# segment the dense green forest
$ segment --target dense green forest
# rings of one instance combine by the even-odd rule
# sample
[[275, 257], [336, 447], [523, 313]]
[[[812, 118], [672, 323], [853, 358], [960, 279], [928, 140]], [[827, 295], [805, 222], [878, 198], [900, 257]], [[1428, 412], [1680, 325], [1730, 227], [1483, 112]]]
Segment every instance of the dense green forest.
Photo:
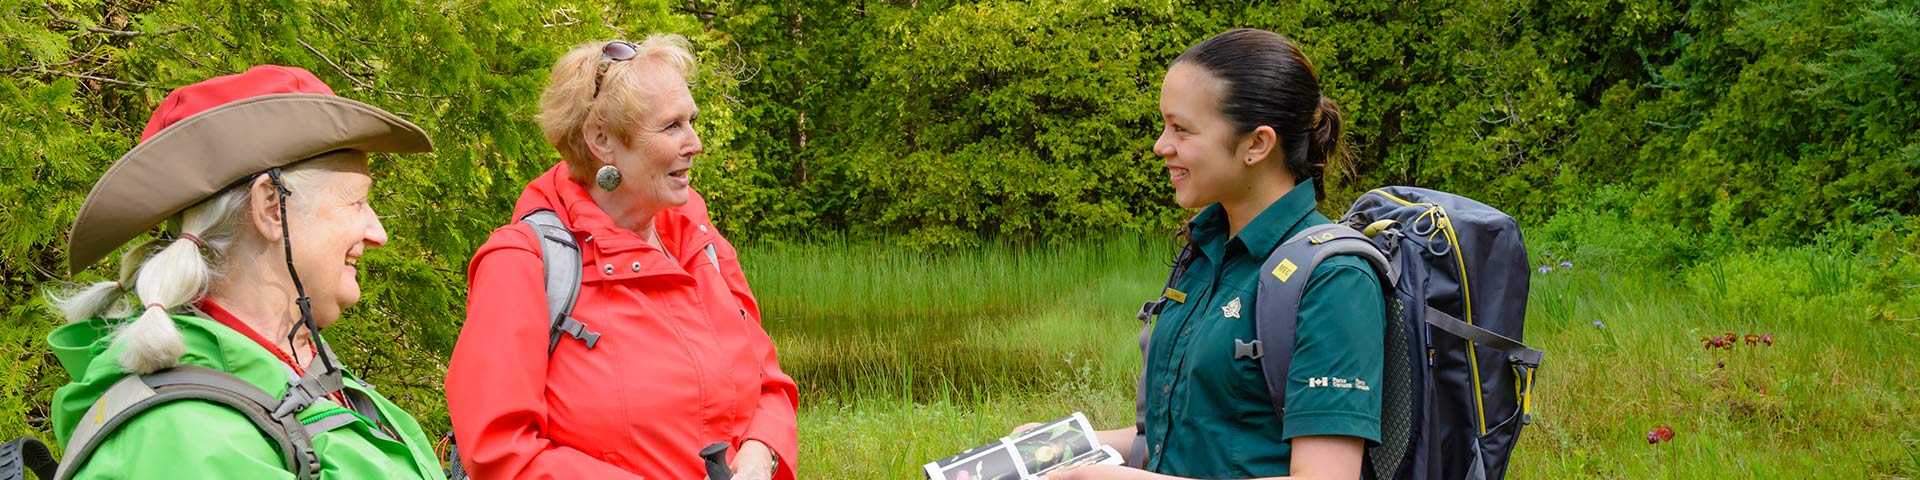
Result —
[[[1300, 41], [1350, 121], [1354, 162], [1331, 169], [1330, 206], [1384, 183], [1433, 187], [1476, 197], [1537, 226], [1563, 214], [1658, 233], [1656, 262], [1679, 266], [1749, 248], [1826, 242], [1887, 253], [1886, 262], [1920, 263], [1920, 95], [1920, 7], [1911, 0], [1457, 1], [1308, 0], [1299, 2], [1071, 1], [640, 2], [344, 0], [150, 1], [0, 1], [0, 363], [0, 438], [44, 429], [44, 404], [65, 377], [40, 343], [58, 321], [43, 308], [42, 295], [62, 281], [99, 279], [113, 262], [71, 276], [64, 272], [66, 231], [93, 181], [131, 144], [168, 89], [266, 62], [304, 67], [347, 96], [392, 110], [426, 129], [439, 149], [431, 155], [375, 158], [376, 204], [395, 240], [367, 257], [362, 306], [330, 331], [351, 365], [433, 428], [446, 426], [439, 382], [463, 315], [465, 262], [491, 229], [503, 223], [524, 182], [559, 160], [532, 120], [552, 60], [578, 43], [668, 30], [693, 38], [703, 65], [695, 90], [706, 149], [693, 180], [729, 237], [743, 244], [875, 239], [936, 251], [1003, 243], [1045, 245], [1118, 232], [1147, 235], [1169, 233], [1188, 213], [1174, 205], [1161, 163], [1148, 151], [1159, 129], [1157, 89], [1168, 62], [1189, 45], [1216, 32], [1243, 26], [1270, 29]], [[1916, 281], [1883, 278], [1888, 292]]]

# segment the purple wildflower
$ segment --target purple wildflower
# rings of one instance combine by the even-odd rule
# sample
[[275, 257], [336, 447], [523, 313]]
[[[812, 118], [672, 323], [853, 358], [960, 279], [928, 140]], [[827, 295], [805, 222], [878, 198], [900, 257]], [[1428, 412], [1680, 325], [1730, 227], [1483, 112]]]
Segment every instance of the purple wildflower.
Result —
[[1598, 328], [1602, 328], [1602, 329], [1606, 328], [1606, 325], [1601, 321], [1597, 320], [1593, 322], [1593, 325]]
[[1546, 274], [1551, 272], [1555, 269], [1550, 266], [1542, 266], [1538, 270], [1540, 274]]
[[1569, 261], [1564, 261], [1560, 263], [1560, 268], [1566, 269], [1570, 269], [1575, 266]]

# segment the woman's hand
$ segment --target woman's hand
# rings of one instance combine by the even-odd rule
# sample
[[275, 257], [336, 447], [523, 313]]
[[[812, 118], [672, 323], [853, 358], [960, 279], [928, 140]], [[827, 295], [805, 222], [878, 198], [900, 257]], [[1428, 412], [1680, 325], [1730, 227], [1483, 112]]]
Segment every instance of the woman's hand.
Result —
[[1019, 426], [1013, 429], [1008, 436], [1014, 436], [1037, 427], [1044, 424], [1036, 422], [1031, 422]]
[[1137, 480], [1170, 479], [1178, 478], [1153, 473], [1142, 470], [1116, 465], [1090, 465], [1059, 472], [1050, 473], [1043, 476], [1044, 480]]
[[774, 464], [773, 451], [765, 444], [756, 440], [747, 440], [741, 444], [731, 467], [734, 473], [733, 480], [771, 480], [774, 474]]
[[[1360, 477], [1361, 461], [1364, 450], [1364, 441], [1356, 437], [1333, 436], [1304, 436], [1293, 439], [1292, 477], [1265, 477], [1257, 480], [1296, 479], [1347, 479]], [[1168, 480], [1180, 478], [1127, 467], [1112, 465], [1091, 465], [1045, 475], [1043, 480]]]

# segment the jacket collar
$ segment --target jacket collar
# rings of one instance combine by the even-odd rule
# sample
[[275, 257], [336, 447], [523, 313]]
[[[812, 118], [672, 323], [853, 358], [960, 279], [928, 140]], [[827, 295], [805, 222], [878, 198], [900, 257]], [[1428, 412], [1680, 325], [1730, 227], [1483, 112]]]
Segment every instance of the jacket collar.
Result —
[[[565, 163], [560, 163], [532, 181], [516, 204], [513, 215], [516, 220], [537, 209], [552, 210], [566, 221], [585, 251], [587, 246], [601, 254], [606, 254], [653, 249], [639, 233], [620, 226], [594, 201], [585, 186], [570, 179]], [[698, 194], [693, 193], [687, 205], [664, 210], [654, 216], [655, 227], [672, 258], [682, 259], [711, 242], [713, 233], [705, 214], [705, 204]]]
[[1217, 203], [1208, 206], [1190, 222], [1191, 232], [1202, 253], [1216, 261], [1221, 261], [1238, 245], [1244, 254], [1264, 260], [1277, 246], [1288, 239], [1314, 211], [1317, 204], [1312, 179], [1300, 183], [1265, 209], [1232, 238], [1227, 237], [1230, 226], [1224, 207]]

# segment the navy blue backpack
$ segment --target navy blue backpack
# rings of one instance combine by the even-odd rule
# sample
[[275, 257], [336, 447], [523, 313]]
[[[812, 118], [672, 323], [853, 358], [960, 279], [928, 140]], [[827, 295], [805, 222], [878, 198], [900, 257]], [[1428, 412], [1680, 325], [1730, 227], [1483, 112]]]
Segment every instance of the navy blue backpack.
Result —
[[[1498, 479], [1504, 476], [1521, 427], [1530, 422], [1529, 398], [1543, 353], [1522, 343], [1530, 268], [1521, 233], [1513, 218], [1485, 204], [1452, 194], [1413, 187], [1383, 187], [1363, 194], [1338, 223], [1308, 228], [1274, 249], [1263, 266], [1254, 316], [1258, 341], [1237, 345], [1237, 355], [1259, 359], [1276, 412], [1284, 410], [1286, 378], [1294, 348], [1298, 307], [1310, 274], [1322, 260], [1337, 255], [1353, 255], [1367, 260], [1381, 277], [1387, 303], [1381, 442], [1366, 449], [1364, 475], [1370, 479]], [[1143, 306], [1139, 316], [1150, 332], [1152, 319], [1168, 300], [1191, 252], [1181, 251], [1162, 297]], [[1143, 459], [1146, 455], [1137, 448], [1129, 460]], [[1144, 352], [1148, 333], [1143, 330], [1141, 341]]]

